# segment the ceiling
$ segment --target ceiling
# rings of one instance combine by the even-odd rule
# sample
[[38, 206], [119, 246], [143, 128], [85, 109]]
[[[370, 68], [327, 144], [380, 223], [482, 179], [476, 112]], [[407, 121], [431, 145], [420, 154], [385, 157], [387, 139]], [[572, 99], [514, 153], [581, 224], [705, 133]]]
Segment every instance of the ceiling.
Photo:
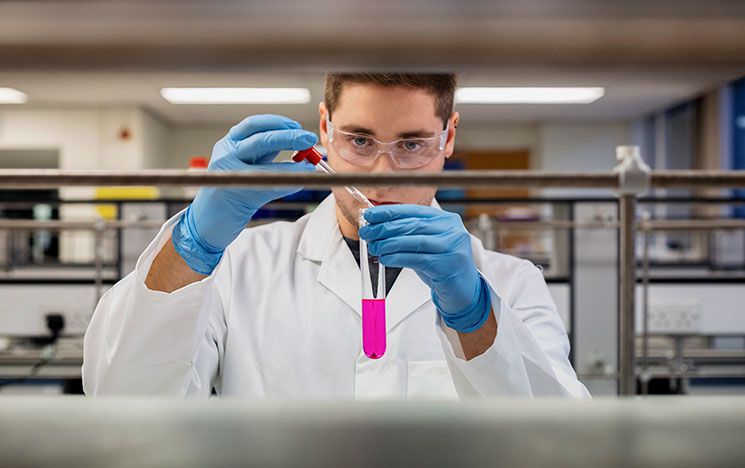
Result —
[[[607, 95], [591, 105], [464, 105], [459, 108], [464, 119], [474, 125], [566, 120], [605, 120], [632, 119], [690, 98], [720, 84], [745, 75], [745, 0], [419, 0], [282, 0], [129, 0], [0, 0], [0, 85], [18, 88], [31, 96], [27, 107], [141, 105], [175, 125], [224, 125], [248, 114], [268, 112], [283, 113], [304, 121], [316, 120], [325, 70], [397, 70], [458, 71], [463, 86], [605, 86]], [[312, 89], [311, 105], [257, 106], [175, 106], [160, 98], [159, 88], [168, 86], [298, 86]]]

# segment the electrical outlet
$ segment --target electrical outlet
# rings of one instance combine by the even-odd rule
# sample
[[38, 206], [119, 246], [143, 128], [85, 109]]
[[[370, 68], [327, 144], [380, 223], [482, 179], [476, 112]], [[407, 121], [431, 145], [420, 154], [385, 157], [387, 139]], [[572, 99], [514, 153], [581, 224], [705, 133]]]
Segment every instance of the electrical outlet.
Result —
[[664, 303], [650, 303], [648, 317], [649, 321], [648, 326], [650, 333], [671, 334], [696, 334], [700, 332], [701, 328], [701, 306], [696, 302], [668, 302]]

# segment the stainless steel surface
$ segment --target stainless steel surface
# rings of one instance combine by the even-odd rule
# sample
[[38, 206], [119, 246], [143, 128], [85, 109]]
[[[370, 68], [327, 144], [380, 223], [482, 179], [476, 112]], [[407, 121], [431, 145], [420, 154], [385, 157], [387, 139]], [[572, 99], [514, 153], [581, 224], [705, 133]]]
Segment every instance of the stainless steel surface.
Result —
[[94, 258], [95, 274], [94, 278], [95, 288], [95, 299], [91, 309], [94, 311], [102, 295], [103, 287], [103, 270], [104, 254], [103, 237], [106, 227], [106, 223], [103, 221], [97, 221], [94, 230]]
[[658, 231], [691, 230], [720, 230], [745, 229], [745, 220], [739, 219], [692, 219], [688, 220], [645, 220], [641, 222], [640, 228]]
[[20, 220], [22, 219], [0, 219], [0, 229], [19, 230], [33, 230], [37, 229], [60, 230], [97, 230], [100, 228], [105, 230], [123, 228], [138, 228], [145, 229], [160, 228], [164, 222], [157, 221], [135, 220], [137, 221], [115, 220], [101, 221], [97, 220], [87, 221], [56, 220], [50, 221]]
[[[583, 229], [617, 229], [619, 223], [602, 221], [596, 222], [576, 222], [561, 220], [551, 221], [516, 221], [500, 222], [493, 228], [500, 230], [560, 230]], [[52, 230], [98, 230], [99, 221], [67, 221], [63, 220], [43, 221], [8, 219], [0, 219], [0, 229], [21, 230], [47, 229]], [[163, 221], [152, 221], [140, 220], [136, 221], [116, 220], [102, 221], [102, 229], [134, 228], [149, 229], [162, 227]], [[275, 204], [274, 209], [296, 209], [309, 207], [313, 203], [295, 203], [290, 206]]]
[[[413, 172], [382, 174], [267, 173], [195, 173], [182, 170], [149, 170], [127, 171], [92, 170], [22, 169], [2, 169], [0, 173], [0, 185], [4, 188], [39, 188], [71, 186], [124, 185], [193, 186], [205, 185], [226, 186], [256, 186], [299, 185], [310, 188], [326, 188], [330, 186], [377, 184], [406, 185], [433, 185], [443, 187], [496, 187], [527, 187], [532, 186], [553, 187], [604, 188], [618, 188], [618, 174], [611, 172], [553, 172], [531, 171], [455, 171], [424, 173]], [[650, 185], [654, 188], [745, 188], [745, 171], [652, 171]]]
[[[649, 340], [649, 296], [650, 274], [650, 238], [650, 233], [645, 224], [641, 225], [643, 239], [643, 268], [642, 277], [643, 285], [642, 320], [642, 335], [643, 343], [642, 368], [640, 374], [640, 394], [645, 396], [648, 392], [649, 377], [648, 372]], [[642, 223], [648, 222], [649, 214], [648, 210], [644, 215]]]
[[567, 172], [561, 173], [533, 171], [489, 171], [406, 172], [378, 174], [268, 173], [227, 172], [219, 173], [198, 173], [181, 170], [147, 170], [125, 171], [89, 170], [51, 170], [2, 169], [0, 173], [0, 188], [42, 188], [72, 186], [129, 185], [184, 186], [212, 185], [217, 186], [266, 186], [289, 185], [310, 188], [326, 188], [330, 186], [383, 184], [392, 185], [430, 185], [444, 187], [476, 186], [485, 187], [505, 186], [514, 187], [536, 186], [553, 187], [614, 188], [618, 186], [618, 176], [611, 172]]
[[566, 220], [553, 220], [551, 221], [503, 221], [494, 223], [493, 229], [499, 231], [508, 230], [512, 231], [529, 230], [551, 230], [556, 231], [578, 229], [618, 229], [618, 223], [601, 221], [597, 222], [577, 222]]
[[637, 203], [635, 195], [621, 195], [619, 199], [619, 222], [621, 227], [619, 238], [620, 249], [619, 264], [619, 297], [618, 350], [619, 374], [618, 389], [619, 395], [627, 396], [636, 394], [635, 353], [635, 312], [636, 258], [635, 254], [636, 236], [636, 209]]
[[668, 170], [664, 171], [652, 171], [651, 176], [651, 186], [654, 188], [695, 188], [699, 187], [714, 188], [726, 188], [741, 187], [745, 186], [745, 171], [719, 171], [697, 170]]
[[378, 467], [447, 466], [470, 467], [498, 466], [513, 467], [654, 467], [737, 466], [745, 459], [745, 444], [741, 443], [745, 427], [745, 398], [694, 399], [660, 399], [583, 402], [551, 400], [498, 400], [490, 402], [374, 403], [305, 403], [251, 402], [234, 399], [220, 400], [30, 398], [0, 398], [0, 452], [3, 466], [54, 467], [144, 467], [273, 466], [296, 467]]

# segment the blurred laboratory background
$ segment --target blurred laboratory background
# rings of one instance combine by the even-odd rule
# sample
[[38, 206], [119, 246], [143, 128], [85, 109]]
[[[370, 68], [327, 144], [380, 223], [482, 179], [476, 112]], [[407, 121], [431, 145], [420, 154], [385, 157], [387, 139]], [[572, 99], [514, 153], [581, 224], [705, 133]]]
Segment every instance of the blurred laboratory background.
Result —
[[[458, 110], [461, 115], [455, 153], [446, 170], [610, 171], [614, 166], [616, 145], [639, 145], [643, 159], [655, 170], [745, 170], [745, 1], [609, 1], [403, 2], [78, 1], [0, 2], [0, 169], [204, 169], [213, 144], [234, 124], [250, 114], [272, 113], [290, 116], [317, 133], [326, 70], [403, 70], [459, 72]], [[189, 204], [195, 188], [141, 187], [70, 187], [29, 190], [0, 188], [0, 395], [81, 393], [82, 337], [98, 298], [129, 271], [162, 222]], [[638, 394], [716, 395], [745, 394], [745, 227], [735, 222], [745, 216], [745, 192], [728, 189], [654, 189], [638, 202], [636, 310], [636, 385]], [[442, 189], [437, 196], [444, 208], [461, 214], [468, 229], [491, 249], [529, 259], [541, 267], [570, 338], [572, 364], [594, 397], [618, 395], [619, 202], [613, 190], [527, 187], [519, 189]], [[293, 220], [314, 208], [327, 191], [306, 190], [265, 207], [252, 223]], [[187, 88], [280, 88], [257, 104], [248, 92], [235, 102], [190, 94]]]

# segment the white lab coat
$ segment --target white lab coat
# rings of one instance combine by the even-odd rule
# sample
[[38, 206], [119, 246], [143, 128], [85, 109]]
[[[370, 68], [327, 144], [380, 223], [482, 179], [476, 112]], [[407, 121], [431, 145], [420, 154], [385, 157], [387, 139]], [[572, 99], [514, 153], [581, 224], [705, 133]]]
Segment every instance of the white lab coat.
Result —
[[472, 241], [475, 263], [491, 287], [491, 298], [498, 325], [496, 341], [484, 354], [465, 362], [455, 332], [444, 326], [432, 303], [430, 290], [411, 269], [403, 269], [387, 297], [387, 351], [381, 359], [369, 360], [361, 350], [360, 269], [341, 235], [335, 213], [335, 199], [330, 195], [315, 211], [293, 222], [279, 222], [247, 229], [230, 245], [213, 275], [171, 293], [148, 290], [144, 281], [154, 257], [168, 238], [178, 215], [166, 223], [130, 273], [101, 298], [86, 334], [84, 346], [83, 382], [86, 395], [129, 394], [164, 394], [178, 396], [210, 396], [213, 386], [220, 395], [299, 399], [454, 398], [512, 396], [548, 396], [589, 397], [587, 390], [577, 379], [567, 357], [569, 349], [567, 336], [541, 273], [531, 262], [486, 250], [476, 238]]

